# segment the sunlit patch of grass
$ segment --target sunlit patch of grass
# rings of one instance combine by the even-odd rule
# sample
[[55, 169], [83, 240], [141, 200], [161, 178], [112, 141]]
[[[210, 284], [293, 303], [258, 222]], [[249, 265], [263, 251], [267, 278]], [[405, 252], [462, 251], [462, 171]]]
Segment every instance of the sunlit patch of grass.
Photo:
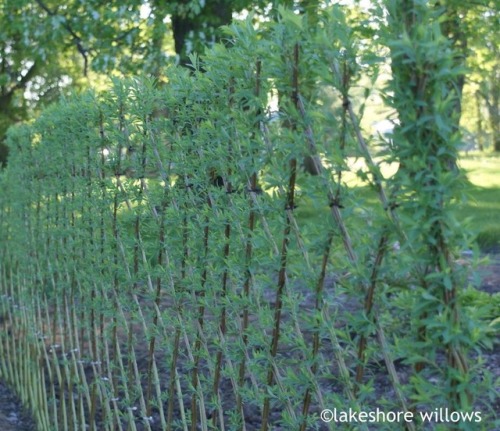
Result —
[[467, 172], [467, 176], [469, 180], [473, 185], [485, 188], [497, 188], [500, 192], [500, 154], [475, 152], [462, 156], [459, 161], [459, 166]]
[[500, 223], [498, 223], [498, 214], [500, 214], [500, 155], [489, 153], [471, 153], [468, 155], [463, 155], [459, 161], [459, 166], [465, 170], [469, 183], [466, 189], [467, 202], [461, 206], [457, 215], [460, 220], [469, 220], [468, 224], [473, 231], [479, 246], [482, 250], [487, 251], [494, 249], [500, 246]]
[[[343, 180], [349, 187], [357, 187], [366, 186], [367, 182], [363, 180], [363, 175], [367, 175], [369, 171], [364, 158], [349, 157], [345, 160], [349, 170], [344, 172], [343, 173]], [[375, 158], [374, 162], [378, 164], [381, 173], [384, 178], [387, 179], [393, 176], [397, 172], [399, 165], [398, 163], [389, 163], [380, 158]]]

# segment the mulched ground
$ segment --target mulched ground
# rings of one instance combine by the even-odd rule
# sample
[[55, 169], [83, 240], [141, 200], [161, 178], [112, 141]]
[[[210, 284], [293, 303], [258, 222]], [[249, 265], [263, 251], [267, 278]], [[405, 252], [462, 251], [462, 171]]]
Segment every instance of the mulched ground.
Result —
[[15, 396], [13, 391], [7, 386], [4, 383], [0, 382], [0, 431], [36, 431], [36, 426], [30, 414], [22, 405], [19, 399]]
[[481, 276], [481, 285], [480, 289], [491, 294], [500, 293], [500, 250], [498, 254], [490, 255], [490, 263], [480, 270]]
[[[24, 407], [12, 389], [0, 381], [0, 431], [36, 431], [36, 426], [30, 414]], [[490, 254], [490, 262], [482, 268], [480, 270], [482, 282], [481, 285], [481, 290], [493, 294], [500, 292], [500, 254], [499, 250], [495, 250], [495, 254]], [[497, 344], [494, 351], [486, 352], [487, 362], [487, 367], [497, 379], [500, 377], [500, 344]], [[495, 404], [492, 408], [500, 408], [500, 404]], [[500, 403], [499, 399], [496, 403]]]

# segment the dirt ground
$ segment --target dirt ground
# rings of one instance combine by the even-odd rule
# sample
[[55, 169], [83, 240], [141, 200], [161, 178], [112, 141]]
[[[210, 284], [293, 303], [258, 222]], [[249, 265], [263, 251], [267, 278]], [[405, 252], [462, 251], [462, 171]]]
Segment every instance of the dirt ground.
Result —
[[[21, 402], [12, 389], [4, 383], [0, 381], [0, 431], [36, 431], [35, 423], [28, 410], [24, 408]], [[482, 278], [481, 290], [493, 294], [500, 292], [500, 254], [496, 249], [494, 254], [490, 254], [490, 262], [479, 270]], [[494, 351], [486, 352], [487, 359], [487, 368], [496, 378], [500, 378], [500, 344], [497, 344]]]
[[488, 265], [486, 265], [480, 269], [481, 279], [481, 290], [485, 291], [491, 294], [500, 293], [500, 249], [498, 254], [490, 255], [490, 261]]
[[0, 381], [0, 431], [35, 431], [36, 427], [34, 422], [29, 413], [22, 405], [20, 401], [11, 389]]

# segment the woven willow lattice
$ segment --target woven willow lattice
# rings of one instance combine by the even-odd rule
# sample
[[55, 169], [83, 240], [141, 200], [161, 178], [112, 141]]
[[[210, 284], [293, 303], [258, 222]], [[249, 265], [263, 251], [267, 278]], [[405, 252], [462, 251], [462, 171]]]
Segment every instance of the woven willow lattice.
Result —
[[[466, 405], [466, 393], [458, 386], [468, 375], [459, 337], [444, 334], [450, 328], [463, 335], [454, 295], [462, 279], [452, 260], [454, 233], [449, 227], [447, 205], [458, 175], [443, 168], [453, 155], [455, 142], [432, 122], [416, 126], [414, 147], [392, 142], [384, 161], [419, 160], [419, 171], [402, 169], [386, 180], [363, 137], [348, 91], [357, 73], [354, 43], [336, 11], [325, 18], [314, 39], [292, 13], [260, 33], [243, 24], [232, 28], [232, 48], [218, 46], [204, 58], [203, 71], [168, 70], [168, 82], [159, 88], [146, 81], [115, 81], [113, 89], [101, 95], [74, 96], [47, 110], [36, 122], [10, 130], [12, 157], [2, 177], [1, 216], [1, 292], [2, 296], [1, 375], [10, 380], [34, 409], [41, 430], [60, 430], [335, 429], [336, 424], [319, 420], [322, 409], [414, 412], [432, 401], [439, 405]], [[363, 160], [367, 170], [353, 173], [349, 167], [353, 159]], [[279, 114], [268, 111], [269, 96], [279, 99]], [[302, 160], [315, 164], [316, 177], [304, 173]], [[346, 178], [357, 178], [369, 187], [347, 186]], [[379, 429], [396, 429], [394, 424], [378, 424]], [[445, 70], [444, 55], [434, 65]], [[397, 425], [417, 429], [418, 422]], [[446, 79], [432, 81], [436, 90]], [[356, 429], [373, 429], [361, 422]]]

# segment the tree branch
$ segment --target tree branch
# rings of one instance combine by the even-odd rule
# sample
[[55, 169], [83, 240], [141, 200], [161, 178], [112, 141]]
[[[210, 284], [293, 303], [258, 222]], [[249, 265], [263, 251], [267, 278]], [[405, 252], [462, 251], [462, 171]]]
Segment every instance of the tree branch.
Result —
[[[74, 43], [78, 51], [82, 55], [84, 62], [84, 76], [87, 76], [88, 66], [88, 51], [82, 44], [82, 40], [69, 24], [65, 17], [62, 23], [63, 27], [72, 37]], [[41, 0], [35, 0], [38, 5], [50, 16], [54, 17], [58, 15], [53, 11]]]
[[16, 84], [10, 91], [13, 92], [16, 90], [25, 88], [26, 84], [32, 79], [35, 74], [37, 66], [38, 65], [35, 61], [31, 67], [30, 67], [25, 75], [22, 75], [20, 80], [18, 80]]

